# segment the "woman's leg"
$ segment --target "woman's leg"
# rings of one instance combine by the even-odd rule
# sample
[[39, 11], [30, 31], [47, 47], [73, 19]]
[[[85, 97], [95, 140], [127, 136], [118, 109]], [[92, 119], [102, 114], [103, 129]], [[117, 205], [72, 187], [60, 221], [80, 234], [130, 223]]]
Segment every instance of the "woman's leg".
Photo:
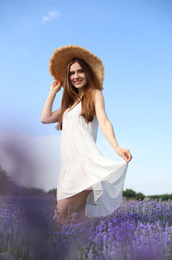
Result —
[[61, 216], [64, 221], [68, 216], [69, 207], [71, 209], [71, 213], [72, 212], [78, 213], [78, 221], [84, 221], [85, 216], [85, 212], [86, 200], [88, 196], [91, 192], [93, 190], [85, 190], [71, 197], [65, 199], [59, 200], [57, 207], [59, 215], [60, 218]]

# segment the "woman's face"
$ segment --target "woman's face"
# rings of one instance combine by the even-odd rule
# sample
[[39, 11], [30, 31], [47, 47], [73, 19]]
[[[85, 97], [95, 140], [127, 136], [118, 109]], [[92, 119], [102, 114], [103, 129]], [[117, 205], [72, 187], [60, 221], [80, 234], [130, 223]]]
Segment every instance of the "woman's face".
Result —
[[87, 79], [85, 74], [82, 68], [79, 64], [79, 63], [76, 62], [72, 64], [70, 68], [70, 80], [72, 85], [80, 91], [84, 88], [87, 82]]

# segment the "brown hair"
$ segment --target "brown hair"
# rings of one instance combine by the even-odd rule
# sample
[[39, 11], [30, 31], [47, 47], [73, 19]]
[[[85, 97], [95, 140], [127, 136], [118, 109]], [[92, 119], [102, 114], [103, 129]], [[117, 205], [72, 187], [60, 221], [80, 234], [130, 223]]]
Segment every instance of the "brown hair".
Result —
[[75, 58], [70, 61], [67, 66], [65, 78], [63, 84], [64, 89], [61, 104], [61, 114], [60, 112], [57, 128], [58, 130], [62, 130], [62, 123], [64, 112], [69, 108], [78, 100], [79, 100], [78, 90], [71, 84], [70, 79], [70, 66], [76, 62], [80, 65], [83, 70], [85, 74], [87, 79], [87, 83], [85, 87], [85, 91], [84, 94], [81, 99], [82, 109], [80, 116], [84, 117], [87, 123], [93, 121], [95, 113], [95, 106], [94, 93], [93, 89], [100, 89], [100, 86], [99, 86], [91, 68], [90, 67], [84, 60], [77, 58]]

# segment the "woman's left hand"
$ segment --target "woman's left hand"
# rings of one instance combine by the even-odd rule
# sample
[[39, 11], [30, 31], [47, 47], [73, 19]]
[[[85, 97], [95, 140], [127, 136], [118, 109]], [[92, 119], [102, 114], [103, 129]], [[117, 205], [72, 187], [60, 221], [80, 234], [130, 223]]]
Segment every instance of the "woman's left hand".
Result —
[[116, 153], [124, 159], [125, 161], [130, 162], [132, 158], [132, 156], [129, 150], [128, 149], [124, 149], [119, 147], [118, 149], [117, 147]]

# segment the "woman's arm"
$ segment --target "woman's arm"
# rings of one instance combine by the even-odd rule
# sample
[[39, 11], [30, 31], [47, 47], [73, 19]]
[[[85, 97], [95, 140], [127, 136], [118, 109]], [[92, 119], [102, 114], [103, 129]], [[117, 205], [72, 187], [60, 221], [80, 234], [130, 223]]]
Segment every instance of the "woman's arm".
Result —
[[59, 92], [61, 88], [61, 82], [54, 81], [50, 89], [50, 92], [48, 97], [46, 101], [42, 112], [41, 121], [42, 123], [46, 124], [58, 122], [58, 118], [60, 113], [61, 108], [58, 109], [53, 112], [52, 113], [52, 108], [55, 97], [58, 91]]
[[128, 149], [124, 149], [119, 147], [114, 133], [113, 127], [106, 114], [105, 109], [104, 99], [101, 91], [97, 90], [95, 92], [95, 108], [96, 114], [99, 124], [100, 128], [104, 135], [115, 150], [118, 155], [122, 157], [125, 161], [129, 162], [132, 158], [132, 155], [131, 155], [129, 150]]

